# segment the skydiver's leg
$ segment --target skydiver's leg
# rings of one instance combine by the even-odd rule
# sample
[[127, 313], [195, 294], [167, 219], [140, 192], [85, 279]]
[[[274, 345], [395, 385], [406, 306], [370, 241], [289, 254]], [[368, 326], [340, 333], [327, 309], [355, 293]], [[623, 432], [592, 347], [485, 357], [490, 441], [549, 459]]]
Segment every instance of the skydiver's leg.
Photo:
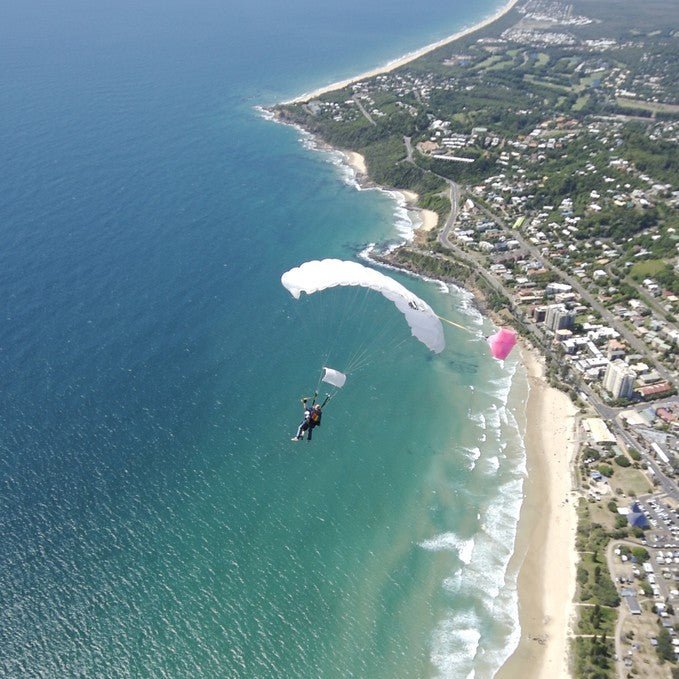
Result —
[[311, 442], [312, 436], [313, 427], [309, 426], [311, 427], [308, 427], [307, 440]]

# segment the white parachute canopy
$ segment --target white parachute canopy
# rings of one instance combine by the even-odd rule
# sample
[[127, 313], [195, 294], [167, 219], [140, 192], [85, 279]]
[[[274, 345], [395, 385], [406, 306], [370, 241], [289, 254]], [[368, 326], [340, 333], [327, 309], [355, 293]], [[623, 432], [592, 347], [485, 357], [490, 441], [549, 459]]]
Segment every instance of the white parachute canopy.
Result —
[[356, 262], [333, 259], [325, 259], [306, 262], [284, 273], [281, 278], [282, 285], [298, 300], [302, 292], [312, 294], [330, 288], [340, 286], [359, 286], [373, 289], [395, 304], [399, 311], [404, 315], [413, 335], [435, 353], [440, 353], [445, 347], [444, 333], [441, 322], [430, 306], [398, 282], [382, 273]]
[[346, 381], [346, 375], [334, 369], [328, 367], [324, 367], [323, 370], [322, 381], [330, 384], [338, 388], [342, 388]]

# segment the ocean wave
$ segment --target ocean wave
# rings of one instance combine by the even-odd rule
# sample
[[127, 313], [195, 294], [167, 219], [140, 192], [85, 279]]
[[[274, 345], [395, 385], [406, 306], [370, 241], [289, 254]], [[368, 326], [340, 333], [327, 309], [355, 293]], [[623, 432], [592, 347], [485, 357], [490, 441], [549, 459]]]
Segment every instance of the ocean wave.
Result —
[[301, 144], [305, 149], [322, 154], [325, 160], [337, 168], [340, 178], [345, 184], [358, 191], [376, 191], [387, 195], [395, 204], [393, 215], [393, 221], [397, 236], [402, 240], [393, 247], [412, 241], [416, 230], [423, 224], [415, 211], [409, 210], [404, 194], [398, 191], [376, 186], [364, 186], [358, 181], [356, 169], [349, 163], [345, 152], [332, 148], [299, 126], [295, 126], [298, 131]]
[[460, 446], [459, 450], [461, 450], [465, 455], [465, 457], [468, 462], [468, 467], [470, 471], [474, 469], [477, 461], [481, 456], [481, 449], [477, 446], [473, 446], [469, 447], [465, 446]]
[[[456, 286], [450, 286], [446, 283], [440, 280], [406, 270], [381, 261], [376, 260], [371, 256], [378, 246], [374, 243], [369, 243], [358, 255], [359, 258], [381, 268], [398, 272], [413, 278], [416, 278], [425, 282], [437, 285], [440, 291], [445, 294], [449, 294], [452, 292], [451, 287], [457, 290]], [[388, 253], [399, 247], [400, 243], [392, 243], [385, 249]], [[380, 244], [380, 251], [383, 251], [383, 246]]]
[[459, 611], [438, 624], [432, 639], [432, 645], [431, 660], [441, 677], [465, 677], [470, 678], [474, 676], [473, 661], [478, 649], [481, 636], [479, 629], [481, 622], [473, 611]]
[[475, 541], [471, 538], [462, 538], [453, 532], [449, 532], [438, 535], [433, 538], [421, 542], [419, 546], [429, 551], [456, 551], [459, 559], [466, 565], [471, 562]]
[[437, 625], [431, 636], [431, 660], [437, 671], [437, 676], [448, 677], [492, 676], [517, 646], [521, 633], [518, 621], [517, 573], [510, 566], [515, 543], [518, 520], [523, 500], [523, 487], [526, 471], [525, 451], [522, 438], [522, 430], [514, 414], [518, 407], [511, 393], [518, 364], [507, 362], [491, 370], [492, 377], [476, 385], [474, 396], [476, 403], [488, 403], [469, 416], [477, 430], [481, 429], [487, 440], [474, 445], [460, 446], [457, 453], [467, 455], [474, 450], [477, 479], [498, 478], [497, 485], [485, 502], [481, 501], [476, 490], [469, 490], [471, 506], [480, 501], [479, 530], [471, 536], [473, 547], [466, 555], [470, 559], [443, 578], [442, 589], [453, 598], [454, 610]]
[[486, 473], [490, 475], [494, 474], [500, 469], [500, 464], [499, 457], [496, 455], [484, 459], [483, 461]]
[[262, 118], [268, 121], [275, 121], [275, 117], [273, 113], [269, 110], [260, 105], [256, 105], [252, 108], [254, 108]]

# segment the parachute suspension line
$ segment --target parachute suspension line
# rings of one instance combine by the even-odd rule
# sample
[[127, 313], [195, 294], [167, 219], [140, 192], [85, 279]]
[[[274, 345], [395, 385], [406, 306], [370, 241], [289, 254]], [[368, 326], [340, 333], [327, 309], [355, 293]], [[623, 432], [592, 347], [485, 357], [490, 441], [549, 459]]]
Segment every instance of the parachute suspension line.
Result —
[[370, 339], [363, 341], [361, 345], [353, 352], [348, 361], [348, 370], [355, 370], [359, 364], [367, 365], [376, 353], [381, 349], [385, 349], [385, 339], [389, 334], [392, 329], [392, 323], [383, 323], [378, 333], [370, 337]]
[[315, 394], [316, 396], [319, 392], [319, 391], [324, 373], [324, 368], [321, 368], [320, 376], [319, 377], [315, 390]]
[[[337, 314], [338, 320], [335, 327], [330, 330], [333, 337], [332, 341], [327, 348], [323, 361], [324, 365], [328, 363], [339, 342], [344, 341], [343, 333], [347, 320], [352, 316], [352, 309], [356, 309], [356, 301], [362, 289], [366, 295], [369, 289], [353, 288], [343, 301], [343, 308], [340, 308]], [[328, 318], [329, 314], [324, 314], [324, 318]], [[329, 298], [324, 301], [329, 305]]]
[[[356, 310], [360, 325], [356, 336], [365, 338], [350, 356], [347, 369], [355, 371], [369, 365], [377, 354], [388, 349], [392, 350], [401, 345], [404, 341], [408, 341], [411, 337], [407, 337], [402, 341], [397, 339], [398, 335], [397, 328], [401, 328], [403, 320], [399, 315], [390, 315], [378, 316], [368, 313], [367, 308], [371, 298], [370, 289], [366, 289], [366, 294], [363, 300], [363, 305]], [[396, 335], [396, 339], [389, 339], [392, 335]], [[380, 327], [375, 333], [375, 326]]]
[[[372, 354], [368, 354], [368, 356], [358, 357], [347, 367], [347, 373], [352, 374], [358, 372], [368, 366], [372, 361]], [[410, 337], [405, 337], [394, 345], [389, 348], [394, 351], [413, 339]]]
[[442, 321], [452, 326], [470, 333], [474, 333], [474, 331], [464, 326], [443, 317], [437, 314], [436, 313], [437, 318]]
[[380, 318], [380, 329], [377, 334], [373, 334], [368, 342], [364, 342], [351, 356], [348, 363], [347, 370], [354, 371], [361, 369], [371, 363], [377, 353], [386, 349], [393, 350], [400, 346], [411, 338], [407, 336], [403, 340], [398, 340], [398, 334], [395, 339], [387, 339], [393, 335], [396, 327], [400, 327], [401, 323], [401, 318], [390, 318], [387, 322], [383, 322]]
[[363, 288], [364, 292], [362, 298], [359, 303], [355, 305], [350, 316], [358, 321], [358, 327], [354, 329], [354, 337], [361, 338], [359, 344], [347, 359], [347, 364], [351, 365], [356, 356], [370, 351], [372, 345], [377, 343], [379, 339], [369, 332], [370, 325], [374, 323], [374, 317], [368, 313], [369, 301], [372, 297], [370, 288]]

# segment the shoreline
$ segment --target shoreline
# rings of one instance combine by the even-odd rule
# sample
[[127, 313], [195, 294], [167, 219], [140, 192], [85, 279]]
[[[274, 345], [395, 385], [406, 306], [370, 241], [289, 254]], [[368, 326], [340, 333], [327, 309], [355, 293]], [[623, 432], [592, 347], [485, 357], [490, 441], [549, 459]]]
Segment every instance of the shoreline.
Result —
[[577, 562], [575, 539], [577, 527], [577, 495], [572, 482], [572, 466], [577, 453], [576, 418], [578, 411], [567, 395], [552, 387], [545, 381], [543, 360], [537, 350], [521, 345], [521, 355], [530, 388], [526, 409], [526, 435], [527, 476], [524, 486], [524, 497], [518, 522], [514, 553], [510, 562], [510, 572], [518, 572], [517, 581], [520, 633], [519, 644], [495, 675], [496, 679], [530, 676], [539, 679], [567, 678], [571, 676], [568, 663], [570, 631], [573, 617]]
[[[397, 193], [402, 195], [406, 210], [410, 213], [414, 213], [418, 216], [420, 224], [413, 223], [413, 229], [415, 233], [421, 231], [426, 233], [434, 229], [438, 224], [439, 218], [437, 213], [431, 210], [424, 208], [418, 207], [419, 196], [416, 192], [405, 189], [383, 189], [392, 193]], [[369, 180], [366, 161], [363, 155], [355, 151], [339, 150], [340, 153], [344, 156], [347, 165], [354, 171], [356, 184], [363, 190], [373, 188], [380, 188]], [[329, 150], [338, 151], [330, 146]]]
[[[577, 522], [577, 492], [573, 485], [573, 466], [577, 453], [576, 419], [578, 410], [566, 394], [550, 386], [545, 379], [544, 360], [538, 350], [520, 343], [522, 364], [529, 384], [524, 437], [527, 472], [513, 550], [505, 577], [515, 579], [518, 603], [518, 643], [495, 673], [496, 679], [511, 679], [528, 676], [538, 679], [570, 679], [569, 657], [571, 632], [575, 611], [574, 601], [578, 555], [575, 549]], [[510, 11], [519, 1], [511, 0], [493, 14], [473, 26], [365, 73], [317, 89], [282, 103], [302, 103], [362, 80], [392, 71], [432, 51], [488, 26]], [[339, 152], [352, 170], [358, 190], [377, 188], [401, 195], [410, 214], [417, 213], [422, 223], [414, 229], [426, 231], [437, 227], [438, 214], [416, 206], [420, 196], [411, 191], [388, 189], [378, 186], [370, 179], [365, 158], [358, 152], [332, 147], [314, 136], [320, 150]], [[486, 308], [482, 293], [466, 287], [480, 312], [500, 326], [505, 319]], [[379, 260], [377, 264], [421, 276], [418, 272]]]
[[440, 40], [397, 58], [383, 65], [349, 78], [326, 85], [281, 103], [286, 104], [303, 103], [327, 93], [338, 90], [365, 79], [388, 73], [437, 49], [475, 32], [489, 25], [511, 10], [520, 0], [509, 0], [506, 4], [499, 8], [496, 12], [468, 28], [464, 28]]
[[[577, 491], [572, 481], [577, 450], [576, 419], [579, 410], [566, 394], [549, 385], [545, 377], [544, 359], [537, 349], [527, 345], [525, 340], [520, 343], [521, 361], [529, 384], [524, 439], [527, 473], [513, 551], [506, 574], [516, 576], [519, 623], [519, 642], [493, 676], [497, 679], [510, 679], [527, 676], [537, 679], [569, 679], [573, 676], [569, 667], [570, 637], [575, 611], [574, 603], [578, 557], [575, 547], [577, 524]], [[366, 173], [358, 172], [366, 163], [359, 153], [341, 151], [356, 175], [356, 182], [360, 187], [373, 186]], [[472, 296], [478, 309], [496, 325], [503, 325], [503, 318], [485, 307], [483, 296], [478, 290], [465, 287]], [[400, 190], [408, 208], [418, 212], [416, 192]], [[418, 272], [379, 260], [377, 264], [421, 276]]]

